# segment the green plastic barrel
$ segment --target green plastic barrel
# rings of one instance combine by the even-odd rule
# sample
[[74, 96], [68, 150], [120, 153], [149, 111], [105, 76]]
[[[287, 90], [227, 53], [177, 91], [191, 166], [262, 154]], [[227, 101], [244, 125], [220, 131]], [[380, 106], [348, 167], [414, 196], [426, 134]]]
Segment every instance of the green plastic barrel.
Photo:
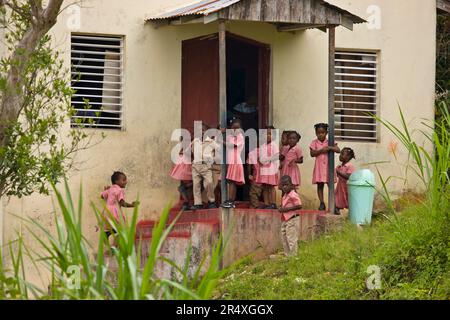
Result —
[[352, 223], [360, 225], [369, 225], [371, 221], [375, 190], [375, 176], [369, 169], [362, 169], [351, 174], [347, 183], [349, 196], [349, 218]]

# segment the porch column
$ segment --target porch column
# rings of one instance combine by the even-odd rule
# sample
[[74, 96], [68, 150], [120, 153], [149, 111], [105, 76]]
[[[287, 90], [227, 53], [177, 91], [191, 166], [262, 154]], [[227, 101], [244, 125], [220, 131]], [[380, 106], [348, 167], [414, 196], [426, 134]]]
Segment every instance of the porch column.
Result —
[[[219, 106], [220, 124], [222, 128], [227, 128], [227, 110], [226, 73], [226, 31], [225, 20], [219, 20]], [[223, 151], [223, 161], [221, 169], [221, 199], [222, 203], [227, 200], [227, 194], [226, 171], [226, 149], [224, 146]], [[225, 141], [226, 136], [227, 135], [223, 134], [223, 140]]]
[[[335, 82], [335, 26], [328, 28], [329, 38], [329, 69], [328, 98], [328, 119], [329, 131], [328, 136], [329, 146], [334, 146], [335, 142], [335, 118], [334, 114]], [[328, 203], [328, 209], [330, 210], [330, 214], [334, 214], [335, 207], [334, 184], [335, 156], [334, 151], [330, 151], [328, 157], [328, 163], [329, 167], [328, 170], [329, 186]]]

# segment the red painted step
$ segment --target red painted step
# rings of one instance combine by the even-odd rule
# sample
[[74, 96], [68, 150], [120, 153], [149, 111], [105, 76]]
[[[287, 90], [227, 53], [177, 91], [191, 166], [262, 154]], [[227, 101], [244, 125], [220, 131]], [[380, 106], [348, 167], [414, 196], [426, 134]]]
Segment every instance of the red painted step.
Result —
[[[211, 225], [214, 229], [216, 228], [218, 229], [220, 224], [218, 220], [202, 220], [200, 219], [196, 221], [177, 221], [172, 227], [172, 229], [168, 236], [175, 236], [179, 237], [186, 236], [187, 234], [191, 235], [192, 224], [198, 223], [196, 224]], [[136, 229], [136, 239], [140, 238], [147, 239], [152, 237], [153, 228], [155, 227], [156, 223], [155, 221], [143, 220], [138, 223]], [[165, 225], [169, 227], [169, 224]]]
[[[175, 231], [171, 231], [168, 235], [167, 238], [190, 238], [192, 234], [190, 233], [192, 232], [182, 232], [184, 231], [179, 232]], [[140, 240], [140, 239], [144, 240], [148, 240], [152, 239], [152, 234], [144, 234], [146, 235], [142, 235], [142, 237], [136, 236], [136, 240]]]
[[192, 210], [182, 212], [175, 210], [170, 211], [168, 221], [171, 222], [179, 216], [177, 222], [181, 222], [214, 221], [219, 221], [220, 213], [220, 209], [210, 209]]

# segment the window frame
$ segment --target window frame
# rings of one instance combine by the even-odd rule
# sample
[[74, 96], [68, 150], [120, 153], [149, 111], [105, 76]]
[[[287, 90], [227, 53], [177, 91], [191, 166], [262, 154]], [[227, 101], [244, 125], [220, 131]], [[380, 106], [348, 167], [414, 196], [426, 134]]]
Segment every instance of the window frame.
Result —
[[[375, 57], [374, 64], [374, 76], [375, 80], [373, 83], [375, 90], [373, 97], [375, 103], [373, 105], [373, 111], [376, 116], [380, 116], [381, 103], [380, 96], [381, 64], [381, 50], [367, 49], [344, 48], [340, 47], [335, 49], [335, 67], [334, 80], [335, 84], [334, 91], [334, 107], [335, 123], [340, 123], [339, 114], [336, 114], [337, 105], [338, 101], [346, 101], [341, 99], [345, 97], [338, 98], [337, 95], [338, 87], [343, 87], [339, 85], [339, 80], [336, 74], [346, 72], [339, 72], [337, 67], [338, 65], [336, 60], [339, 60], [336, 55], [345, 55], [347, 53], [349, 55], [365, 55]], [[381, 142], [381, 127], [378, 122], [379, 121], [374, 120], [373, 124], [368, 122], [367, 127], [374, 125], [375, 129], [371, 132], [375, 132], [373, 137], [355, 136], [346, 136], [344, 133], [349, 130], [355, 130], [353, 129], [344, 129], [340, 130], [336, 125], [334, 130], [342, 133], [338, 136], [335, 132], [335, 139], [336, 141], [352, 143], [367, 143], [376, 144]], [[360, 78], [370, 78], [369, 76]], [[362, 106], [363, 102], [358, 104]], [[368, 80], [360, 80], [364, 82]], [[360, 132], [364, 130], [356, 130]], [[339, 69], [345, 69], [344, 67]], [[352, 81], [351, 79], [346, 81]], [[360, 109], [364, 109], [361, 106]], [[347, 117], [352, 117], [348, 115]]]
[[[119, 75], [110, 74], [109, 76], [120, 78], [118, 82], [113, 81], [109, 82], [104, 80], [102, 82], [120, 86], [118, 90], [112, 89], [111, 91], [117, 91], [121, 93], [116, 97], [111, 95], [111, 99], [118, 99], [119, 103], [105, 103], [108, 105], [116, 105], [120, 108], [117, 110], [110, 110], [110, 113], [118, 113], [120, 116], [116, 119], [120, 120], [118, 125], [101, 124], [93, 125], [85, 123], [78, 124], [74, 123], [72, 119], [75, 117], [79, 118], [78, 114], [71, 118], [70, 123], [70, 127], [74, 129], [97, 130], [125, 131], [125, 97], [124, 93], [125, 83], [125, 36], [117, 34], [89, 33], [87, 32], [72, 32], [70, 35], [70, 61], [71, 65], [70, 72], [70, 86], [72, 90], [77, 84], [73, 85], [75, 72], [81, 72], [78, 70], [74, 70], [73, 58], [73, 41], [74, 37], [86, 37], [86, 41], [92, 38], [92, 40], [107, 41], [110, 39], [115, 41], [119, 39], [119, 60], [116, 61], [120, 64], [119, 71]], [[74, 105], [72, 96], [71, 101], [71, 106], [79, 112], [90, 109], [83, 109], [83, 104], [78, 103]], [[104, 102], [88, 102], [102, 107], [104, 106]], [[108, 119], [108, 116], [100, 116], [96, 119]], [[107, 52], [105, 52], [103, 60], [107, 61]], [[99, 90], [104, 91], [109, 91], [102, 86]], [[95, 98], [101, 97], [103, 101], [104, 94], [100, 95]], [[87, 116], [82, 119], [93, 119]], [[89, 83], [89, 79], [83, 82]], [[97, 44], [97, 46], [101, 46], [103, 44]], [[94, 112], [99, 110], [93, 109]], [[73, 95], [77, 95], [76, 91]], [[115, 62], [113, 59], [111, 62]], [[89, 73], [86, 70], [85, 73]], [[103, 78], [105, 73], [103, 72]], [[80, 107], [76, 107], [77, 104]]]

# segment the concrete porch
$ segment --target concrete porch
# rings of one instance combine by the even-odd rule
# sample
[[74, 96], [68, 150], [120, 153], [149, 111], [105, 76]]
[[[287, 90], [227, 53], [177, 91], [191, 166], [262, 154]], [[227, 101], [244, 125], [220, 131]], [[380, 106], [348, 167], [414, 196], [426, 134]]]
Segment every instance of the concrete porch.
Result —
[[[191, 246], [191, 252], [189, 274], [193, 275], [204, 257], [206, 257], [205, 269], [209, 257], [222, 232], [224, 237], [228, 237], [222, 261], [222, 267], [226, 268], [242, 258], [250, 255], [255, 260], [263, 259], [276, 252], [282, 250], [280, 231], [281, 220], [279, 210], [251, 209], [246, 202], [237, 203], [236, 209], [209, 209], [183, 212], [172, 229], [162, 247], [160, 254], [173, 261], [180, 267], [184, 266], [189, 246]], [[327, 231], [338, 229], [346, 218], [340, 216], [331, 215], [326, 212], [310, 210], [301, 210], [297, 229], [300, 241], [309, 241]], [[144, 265], [148, 256], [148, 252], [152, 237], [152, 232], [156, 221], [143, 220], [138, 223], [136, 233], [136, 241], [138, 245], [141, 240], [141, 260]], [[163, 278], [173, 278], [176, 274], [175, 269], [168, 264], [161, 261], [157, 268], [157, 276]], [[169, 214], [168, 225], [179, 215], [179, 207], [174, 207]]]

